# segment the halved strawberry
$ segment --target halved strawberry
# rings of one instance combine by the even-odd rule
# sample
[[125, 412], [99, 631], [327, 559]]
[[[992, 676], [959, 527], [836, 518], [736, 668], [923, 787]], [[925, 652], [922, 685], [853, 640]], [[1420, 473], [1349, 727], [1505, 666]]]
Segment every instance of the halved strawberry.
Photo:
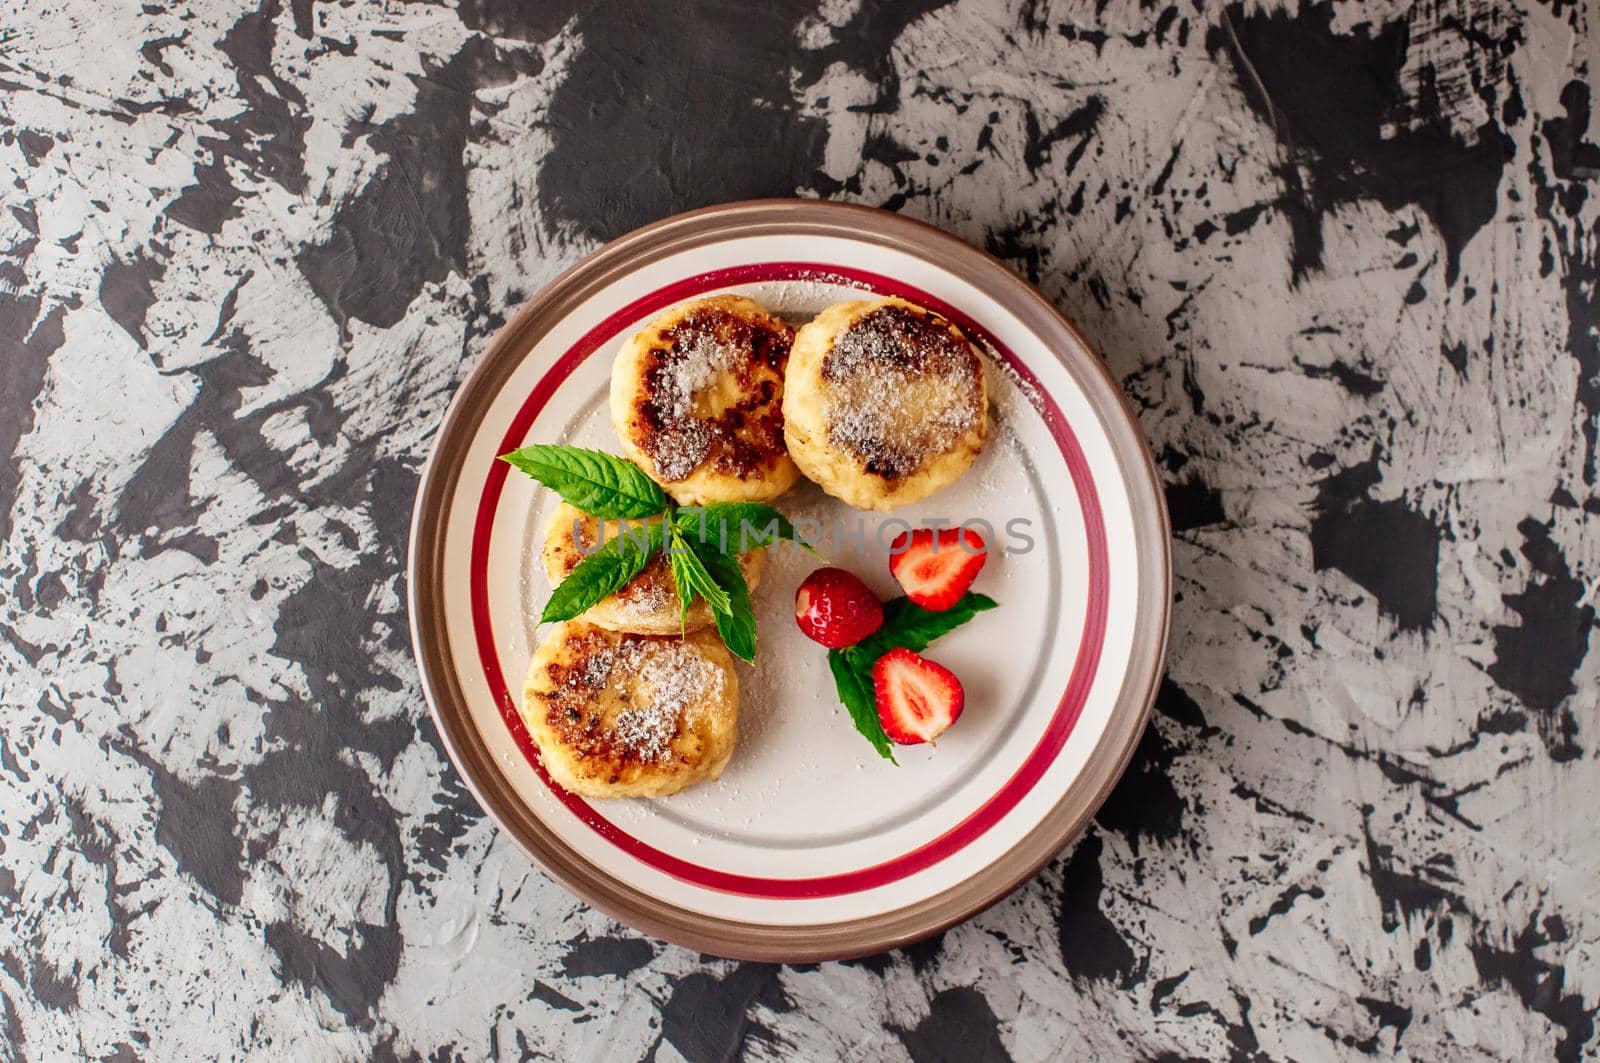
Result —
[[971, 586], [987, 559], [987, 547], [981, 535], [971, 529], [955, 528], [919, 528], [900, 535], [890, 547], [890, 571], [913, 602], [929, 610], [939, 611], [952, 607]]
[[887, 735], [895, 743], [906, 745], [930, 742], [944, 732], [960, 715], [964, 707], [964, 688], [951, 671], [903, 647], [884, 652], [874, 667], [873, 676], [877, 713]]

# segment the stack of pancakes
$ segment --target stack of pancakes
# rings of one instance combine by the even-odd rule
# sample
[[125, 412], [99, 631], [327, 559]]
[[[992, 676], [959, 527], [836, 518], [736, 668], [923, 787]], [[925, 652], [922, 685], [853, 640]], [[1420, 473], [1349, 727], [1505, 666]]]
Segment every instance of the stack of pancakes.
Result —
[[[610, 398], [612, 419], [626, 454], [680, 504], [773, 500], [792, 487], [802, 472], [829, 494], [857, 508], [888, 510], [922, 499], [961, 476], [980, 453], [988, 428], [988, 401], [982, 357], [958, 327], [934, 312], [894, 297], [833, 305], [796, 330], [751, 298], [724, 295], [688, 301], [664, 312], [625, 344], [614, 362]], [[523, 716], [553, 780], [574, 792], [590, 797], [665, 796], [721, 774], [737, 739], [738, 680], [702, 599], [682, 618], [668, 560], [656, 556], [636, 579], [577, 619], [556, 626], [536, 651], [524, 691]], [[563, 503], [546, 524], [543, 562], [553, 586], [601, 539], [601, 522]], [[765, 566], [760, 549], [740, 555], [740, 565], [753, 592]]]

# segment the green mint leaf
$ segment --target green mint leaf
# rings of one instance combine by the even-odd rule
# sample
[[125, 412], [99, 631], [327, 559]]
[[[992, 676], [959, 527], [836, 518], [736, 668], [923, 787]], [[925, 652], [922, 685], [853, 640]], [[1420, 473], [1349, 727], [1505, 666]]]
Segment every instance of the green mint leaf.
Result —
[[693, 574], [689, 572], [685, 557], [690, 552], [684, 544], [676, 524], [670, 530], [669, 562], [673, 578], [674, 589], [680, 605], [680, 632], [686, 625], [687, 614], [695, 597]]
[[499, 457], [556, 492], [565, 500], [586, 514], [605, 519], [651, 517], [666, 509], [667, 499], [661, 488], [633, 463], [619, 457], [594, 450], [562, 445], [532, 444]]
[[879, 755], [897, 765], [890, 741], [878, 717], [870, 669], [875, 657], [870, 659], [864, 672], [859, 666], [860, 659], [846, 651], [829, 650], [828, 659], [840, 700], [849, 713], [857, 729], [873, 746]]
[[727, 612], [713, 612], [718, 633], [729, 650], [747, 662], [754, 662], [757, 646], [757, 627], [748, 585], [742, 569], [735, 558], [721, 553], [709, 544], [695, 544], [693, 549], [707, 571], [719, 586], [727, 592], [731, 607]]
[[781, 539], [797, 542], [815, 555], [816, 549], [800, 538], [794, 526], [782, 512], [767, 504], [754, 502], [716, 502], [703, 507], [686, 507], [677, 511], [676, 520], [679, 530], [701, 543], [713, 545], [722, 553], [741, 553], [755, 548], [770, 546]]
[[728, 593], [715, 581], [675, 524], [672, 530], [672, 547], [670, 553], [671, 568], [682, 611], [685, 615], [696, 594], [703, 597], [715, 614], [728, 613], [732, 607]]
[[637, 527], [622, 530], [574, 567], [553, 593], [541, 614], [541, 623], [567, 620], [579, 615], [622, 588], [643, 570], [653, 555], [663, 549], [668, 533], [666, 520], [647, 521], [643, 526], [643, 535]]
[[996, 607], [998, 603], [984, 594], [968, 592], [947, 610], [929, 611], [902, 597], [892, 599], [884, 604], [884, 624], [876, 633], [851, 648], [852, 655], [867, 662], [868, 669], [883, 653], [895, 648], [904, 648], [920, 653], [933, 641], [970, 620], [978, 613]]

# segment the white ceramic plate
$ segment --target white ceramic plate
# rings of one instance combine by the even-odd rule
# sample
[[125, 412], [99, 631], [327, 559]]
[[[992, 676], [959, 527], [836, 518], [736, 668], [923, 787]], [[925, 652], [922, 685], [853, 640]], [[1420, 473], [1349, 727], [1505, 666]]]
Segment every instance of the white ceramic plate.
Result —
[[[1131, 414], [1085, 341], [1032, 289], [994, 260], [929, 227], [882, 212], [815, 202], [777, 201], [724, 206], [673, 218], [610, 244], [539, 293], [502, 331], [451, 405], [420, 487], [413, 527], [410, 585], [415, 650], [432, 707], [455, 764], [491, 815], [551, 874], [601, 910], [660, 937], [722, 955], [793, 962], [866, 953], [908, 942], [967, 916], [1011, 890], [1078, 832], [1120, 774], [1143, 726], [1163, 661], [1169, 601], [1168, 531], [1157, 480]], [[975, 520], [995, 547], [975, 587], [1002, 603], [931, 646], [926, 655], [955, 670], [967, 689], [967, 711], [935, 747], [900, 748], [898, 768], [878, 758], [838, 704], [824, 651], [801, 635], [791, 618], [795, 586], [819, 562], [795, 549], [777, 548], [756, 596], [761, 645], [755, 665], [741, 667], [741, 742], [722, 778], [664, 800], [586, 801], [551, 784], [515, 710], [549, 588], [537, 559], [537, 535], [556, 498], [494, 457], [529, 442], [564, 442], [617, 451], [606, 402], [611, 360], [623, 340], [670, 304], [716, 292], [746, 293], [797, 323], [833, 303], [870, 293], [899, 295], [948, 315], [989, 350], [993, 425], [987, 449], [965, 477], [925, 501], [890, 514], [861, 514], [804, 483], [777, 505], [824, 530], [824, 552], [890, 597], [886, 544], [910, 522]]]

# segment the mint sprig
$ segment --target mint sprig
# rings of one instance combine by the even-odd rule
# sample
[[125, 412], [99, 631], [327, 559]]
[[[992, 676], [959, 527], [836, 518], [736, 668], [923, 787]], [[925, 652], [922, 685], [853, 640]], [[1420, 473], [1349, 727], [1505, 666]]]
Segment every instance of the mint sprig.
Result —
[[615, 536], [577, 564], [555, 590], [541, 614], [541, 623], [573, 619], [627, 585], [642, 572], [656, 553], [666, 550], [683, 620], [696, 597], [703, 598], [710, 607], [718, 633], [729, 650], [746, 661], [754, 660], [757, 642], [756, 621], [746, 580], [737, 554], [787, 538], [801, 543], [793, 524], [776, 508], [760, 503], [715, 503], [702, 509], [674, 509], [662, 489], [631, 461], [603, 452], [565, 445], [532, 444], [499, 457], [549, 488], [580, 511], [603, 520], [650, 518], [642, 535], [636, 530]]
[[566, 501], [586, 514], [605, 519], [652, 517], [667, 508], [667, 499], [662, 489], [632, 462], [603, 452], [564, 445], [531, 444], [499, 457], [556, 492]]
[[880, 755], [897, 764], [892, 754], [892, 747], [877, 714], [872, 672], [879, 658], [892, 649], [903, 647], [919, 654], [936, 639], [965, 623], [978, 613], [996, 607], [998, 603], [985, 595], [969, 591], [950, 608], [940, 611], [927, 610], [902, 596], [884, 603], [884, 624], [878, 631], [855, 645], [830, 651], [828, 656], [838, 695], [857, 728]]

